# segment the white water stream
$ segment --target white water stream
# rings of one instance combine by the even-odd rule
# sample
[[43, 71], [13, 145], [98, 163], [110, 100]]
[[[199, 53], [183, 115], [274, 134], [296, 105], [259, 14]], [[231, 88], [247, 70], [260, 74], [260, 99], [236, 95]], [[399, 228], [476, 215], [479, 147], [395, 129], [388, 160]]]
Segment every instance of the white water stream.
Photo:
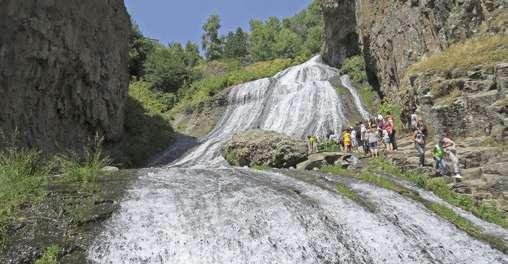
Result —
[[[219, 153], [221, 144], [235, 133], [254, 128], [273, 130], [297, 137], [313, 134], [324, 136], [328, 131], [340, 131], [347, 122], [344, 117], [341, 99], [329, 81], [338, 77], [338, 71], [321, 63], [318, 56], [303, 64], [286, 70], [271, 78], [263, 79], [233, 87], [229, 97], [229, 106], [223, 118], [202, 144], [181, 160], [165, 168], [142, 170], [138, 181], [128, 192], [121, 204], [121, 208], [108, 223], [89, 251], [89, 260], [93, 263], [165, 263], [169, 264], [218, 263], [278, 263], [282, 264], [307, 263], [451, 263], [508, 263], [508, 257], [483, 242], [477, 241], [420, 205], [390, 191], [362, 183], [350, 184], [354, 189], [376, 206], [376, 212], [369, 211], [337, 193], [333, 183], [319, 184], [317, 179], [292, 177], [285, 173], [272, 173], [227, 167]], [[354, 100], [360, 113], [366, 116], [359, 100]]]

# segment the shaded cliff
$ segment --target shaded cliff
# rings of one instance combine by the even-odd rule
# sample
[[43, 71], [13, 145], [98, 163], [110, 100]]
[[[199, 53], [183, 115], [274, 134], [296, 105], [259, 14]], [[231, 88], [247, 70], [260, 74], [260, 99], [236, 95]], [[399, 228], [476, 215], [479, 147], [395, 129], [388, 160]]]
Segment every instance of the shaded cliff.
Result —
[[0, 128], [8, 138], [17, 130], [18, 145], [40, 148], [48, 153], [63, 149], [81, 150], [83, 144], [97, 133], [103, 135], [107, 141], [116, 140], [123, 132], [124, 107], [127, 95], [129, 78], [128, 69], [128, 38], [130, 30], [130, 21], [123, 2], [119, 0], [93, 0], [85, 1], [43, 0], [39, 1], [23, 0], [6, 0], [0, 2], [0, 99]]
[[324, 29], [324, 44], [322, 50], [322, 56], [326, 63], [335, 66], [340, 65], [347, 58], [359, 54], [360, 50], [358, 45], [359, 37], [357, 31], [357, 22], [355, 0], [323, 0], [320, 2], [323, 13]]
[[[469, 38], [478, 31], [480, 26], [488, 21], [506, 4], [504, 0], [466, 0], [462, 1], [432, 0], [391, 1], [365, 0], [348, 1], [336, 0], [324, 0], [325, 30], [326, 34], [323, 55], [327, 61], [333, 64], [340, 64], [343, 57], [342, 44], [351, 46], [359, 44], [362, 48], [372, 82], [380, 87], [383, 93], [394, 95], [397, 91], [406, 69], [426, 54], [446, 49], [452, 43]], [[343, 34], [328, 34], [332, 32], [346, 31], [351, 33], [353, 25], [355, 26], [359, 37], [359, 43], [348, 38], [346, 42]]]

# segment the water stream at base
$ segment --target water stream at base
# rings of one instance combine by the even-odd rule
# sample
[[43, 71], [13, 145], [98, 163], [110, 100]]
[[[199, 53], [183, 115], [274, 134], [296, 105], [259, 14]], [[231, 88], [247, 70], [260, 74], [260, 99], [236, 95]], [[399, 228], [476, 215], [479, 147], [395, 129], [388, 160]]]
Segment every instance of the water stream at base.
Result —
[[[483, 263], [508, 263], [508, 257], [484, 243], [474, 239], [418, 204], [390, 191], [362, 183], [351, 183], [352, 187], [377, 207], [374, 212], [367, 210], [337, 193], [333, 182], [318, 184], [319, 178], [294, 177], [284, 172], [261, 172], [248, 169], [228, 167], [219, 154], [221, 144], [234, 134], [252, 128], [279, 131], [298, 138], [313, 134], [322, 136], [331, 131], [339, 131], [346, 122], [341, 100], [328, 80], [338, 77], [338, 71], [321, 63], [320, 58], [316, 57], [305, 63], [288, 69], [271, 78], [263, 79], [233, 87], [229, 97], [229, 107], [216, 128], [190, 154], [168, 167], [140, 170], [140, 179], [127, 193], [118, 213], [114, 215], [89, 251], [89, 260], [93, 263], [278, 263]], [[359, 99], [356, 107], [363, 108]]]

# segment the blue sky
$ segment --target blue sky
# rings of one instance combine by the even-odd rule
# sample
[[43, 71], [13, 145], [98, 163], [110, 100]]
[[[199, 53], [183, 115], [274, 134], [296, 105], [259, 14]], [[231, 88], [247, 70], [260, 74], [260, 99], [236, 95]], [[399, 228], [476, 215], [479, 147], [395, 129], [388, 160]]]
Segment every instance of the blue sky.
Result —
[[239, 25], [247, 31], [250, 19], [265, 19], [271, 16], [286, 17], [293, 15], [307, 7], [311, 2], [311, 0], [125, 0], [126, 6], [136, 22], [140, 27], [145, 36], [157, 39], [165, 44], [175, 41], [184, 43], [189, 40], [200, 44], [202, 32], [201, 27], [211, 13], [215, 13], [220, 15], [222, 22], [221, 33], [235, 30]]

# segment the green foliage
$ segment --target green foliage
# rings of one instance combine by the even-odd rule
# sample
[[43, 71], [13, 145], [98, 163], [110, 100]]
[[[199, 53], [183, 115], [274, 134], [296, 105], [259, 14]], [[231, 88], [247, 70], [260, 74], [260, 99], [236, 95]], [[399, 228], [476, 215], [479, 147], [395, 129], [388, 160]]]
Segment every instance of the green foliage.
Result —
[[144, 37], [141, 32], [138, 25], [133, 22], [131, 34], [129, 40], [129, 63], [128, 61], [130, 75], [139, 78], [143, 77], [145, 73], [144, 69], [144, 65], [146, 60], [148, 56], [152, 51], [154, 47], [154, 43], [150, 40]]
[[195, 77], [191, 67], [185, 63], [191, 63], [196, 58], [187, 58], [185, 51], [179, 43], [174, 43], [166, 47], [159, 45], [156, 46], [153, 51], [148, 57], [145, 64], [146, 76], [146, 80], [151, 83], [152, 89], [162, 92], [171, 93], [176, 93], [185, 84], [191, 82]]
[[318, 146], [318, 151], [321, 152], [338, 152], [340, 151], [340, 147], [335, 141], [331, 140], [323, 140]]
[[221, 26], [220, 23], [220, 17], [217, 15], [211, 15], [203, 26], [202, 28], [204, 32], [202, 39], [202, 47], [205, 52], [205, 55], [208, 60], [213, 60], [221, 58], [223, 55], [222, 39], [219, 36], [219, 30]]
[[343, 195], [347, 198], [353, 201], [357, 201], [360, 200], [360, 199], [357, 193], [353, 191], [350, 187], [343, 183], [338, 183], [337, 186], [337, 191]]
[[300, 54], [303, 47], [303, 39], [296, 33], [287, 28], [283, 28], [276, 36], [275, 38], [274, 51], [277, 56], [283, 58], [293, 58]]
[[58, 259], [60, 250], [60, 247], [56, 245], [52, 245], [47, 248], [45, 252], [39, 259], [35, 261], [35, 264], [57, 264], [59, 263]]
[[248, 41], [249, 35], [245, 32], [239, 26], [235, 32], [229, 32], [225, 39], [224, 44], [224, 56], [227, 58], [245, 58], [248, 54]]
[[8, 148], [0, 152], [0, 200], [2, 201], [0, 204], [0, 248], [4, 246], [7, 238], [5, 234], [8, 225], [14, 221], [17, 213], [21, 205], [34, 203], [42, 199], [45, 194], [45, 188], [47, 177], [51, 168], [43, 162], [42, 157], [39, 152], [29, 150]]
[[257, 165], [253, 166], [253, 169], [260, 171], [268, 171], [272, 168], [270, 166], [266, 165]]
[[202, 59], [199, 52], [199, 48], [198, 45], [190, 41], [188, 41], [185, 46], [185, 52], [184, 50], [185, 58], [185, 64], [189, 67], [193, 67], [197, 65]]
[[349, 58], [345, 60], [341, 67], [342, 72], [349, 75], [352, 81], [360, 83], [366, 82], [367, 80], [367, 76], [365, 62], [364, 58], [362, 56], [358, 55], [359, 56], [354, 56]]
[[250, 47], [249, 52], [252, 60], [259, 61], [270, 60], [276, 58], [294, 58], [299, 56], [308, 57], [319, 52], [321, 46], [322, 26], [321, 10], [319, 6], [319, 1], [314, 1], [307, 9], [292, 17], [285, 19], [281, 22], [278, 18], [272, 17], [266, 21], [252, 20], [250, 23], [251, 32], [250, 37]]
[[234, 166], [238, 166], [240, 165], [239, 156], [236, 150], [230, 150], [226, 152], [224, 156], [225, 160], [231, 165]]
[[103, 154], [102, 148], [103, 140], [97, 136], [93, 145], [87, 147], [82, 157], [74, 154], [68, 155], [59, 155], [55, 157], [57, 165], [60, 170], [63, 174], [66, 181], [75, 182], [79, 183], [84, 187], [95, 188], [98, 176], [104, 173], [101, 169], [111, 164], [111, 160], [109, 156]]
[[124, 123], [125, 131], [123, 138], [116, 144], [112, 151], [112, 156], [119, 162], [126, 166], [133, 167], [142, 166], [146, 160], [154, 155], [163, 151], [173, 142], [175, 133], [170, 124], [170, 119], [167, 113], [169, 100], [173, 104], [176, 99], [171, 97], [172, 95], [152, 91], [148, 82], [134, 82], [130, 84], [129, 93], [129, 97], [127, 101], [125, 121]]

